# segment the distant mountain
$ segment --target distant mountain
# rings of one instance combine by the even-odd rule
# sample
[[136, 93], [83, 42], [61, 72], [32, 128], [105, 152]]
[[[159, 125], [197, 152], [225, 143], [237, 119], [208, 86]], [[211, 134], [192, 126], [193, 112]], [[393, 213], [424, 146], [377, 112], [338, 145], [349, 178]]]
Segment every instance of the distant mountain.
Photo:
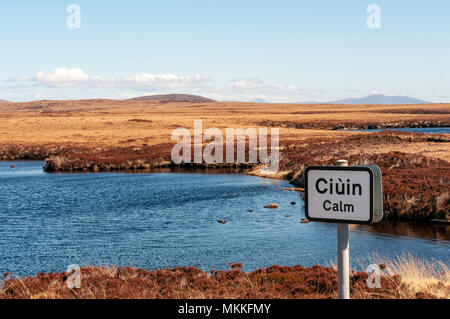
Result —
[[351, 98], [345, 99], [329, 102], [326, 104], [420, 104], [429, 103], [429, 102], [411, 97], [405, 96], [388, 96], [380, 94], [373, 94], [368, 96], [360, 98]]
[[9, 101], [3, 100], [0, 99], [0, 103], [9, 103]]
[[170, 102], [184, 102], [201, 103], [216, 102], [215, 100], [207, 98], [201, 96], [186, 94], [166, 94], [162, 95], [153, 95], [138, 97], [130, 99], [127, 99], [127, 101], [158, 101], [167, 103]]
[[249, 102], [258, 103], [271, 103], [263, 99], [259, 98], [254, 98], [256, 99], [253, 99]]

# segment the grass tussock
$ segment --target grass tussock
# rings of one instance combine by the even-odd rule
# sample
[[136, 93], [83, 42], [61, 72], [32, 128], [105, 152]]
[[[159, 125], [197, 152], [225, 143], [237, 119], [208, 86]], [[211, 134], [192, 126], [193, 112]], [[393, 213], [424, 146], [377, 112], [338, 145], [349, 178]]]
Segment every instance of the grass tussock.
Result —
[[[241, 271], [242, 263], [231, 263], [228, 271], [217, 271], [205, 272], [193, 267], [184, 267], [149, 271], [137, 268], [125, 267], [86, 267], [81, 269], [82, 277], [80, 288], [69, 289], [67, 283], [70, 273], [41, 273], [34, 277], [7, 279], [3, 281], [0, 298], [53, 299], [69, 298], [92, 299], [123, 298], [145, 298], [194, 299], [217, 298], [229, 299], [242, 298], [263, 298], [267, 299], [286, 298], [297, 298], [301, 299], [312, 298], [337, 298], [337, 275], [335, 267], [324, 267], [317, 265], [307, 268], [300, 266], [273, 266], [248, 273]], [[450, 268], [442, 262], [430, 262], [410, 256], [403, 256], [388, 261], [377, 258], [372, 262], [378, 262], [382, 272], [380, 288], [368, 288], [367, 281], [370, 275], [365, 272], [351, 272], [351, 298], [366, 299], [430, 298], [450, 298]]]
[[399, 298], [429, 298], [450, 299], [450, 267], [444, 262], [435, 260], [431, 261], [422, 258], [418, 258], [409, 254], [396, 257], [395, 259], [384, 260], [379, 257], [375, 258], [374, 262], [380, 263], [385, 265], [384, 273], [389, 277], [400, 275], [402, 285], [399, 294]]

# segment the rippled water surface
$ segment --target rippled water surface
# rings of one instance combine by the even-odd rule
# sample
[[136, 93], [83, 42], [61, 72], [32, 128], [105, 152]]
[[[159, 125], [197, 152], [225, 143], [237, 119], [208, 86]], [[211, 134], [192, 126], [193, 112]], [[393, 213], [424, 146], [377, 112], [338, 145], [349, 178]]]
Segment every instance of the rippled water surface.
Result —
[[[42, 171], [43, 162], [15, 162], [16, 168], [9, 168], [10, 162], [0, 162], [0, 272], [8, 271], [15, 275], [33, 275], [39, 272], [64, 271], [69, 264], [81, 264], [135, 266], [151, 269], [166, 267], [193, 265], [205, 269], [225, 269], [230, 261], [243, 261], [245, 271], [274, 264], [292, 265], [296, 264], [309, 265], [334, 261], [336, 253], [336, 225], [321, 223], [300, 224], [300, 219], [304, 217], [303, 202], [297, 193], [281, 189], [290, 186], [286, 181], [278, 181], [237, 174], [163, 173], [134, 174], [124, 173], [79, 173], [50, 174]], [[434, 258], [447, 262], [450, 258], [448, 226], [429, 226], [423, 235], [407, 225], [391, 225], [377, 229], [366, 227], [354, 227], [351, 233], [350, 253], [354, 265], [372, 255], [391, 256], [409, 252], [421, 257]], [[262, 207], [271, 203], [278, 203], [280, 208], [274, 211]], [[219, 219], [227, 220], [226, 224], [217, 223]]]

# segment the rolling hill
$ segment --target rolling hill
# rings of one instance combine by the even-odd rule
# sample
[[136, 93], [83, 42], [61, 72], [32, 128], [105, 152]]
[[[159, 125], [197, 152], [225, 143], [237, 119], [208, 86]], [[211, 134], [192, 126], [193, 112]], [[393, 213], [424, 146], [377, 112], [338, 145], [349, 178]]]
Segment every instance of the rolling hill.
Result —
[[215, 100], [207, 98], [201, 96], [186, 94], [166, 94], [162, 95], [153, 95], [138, 97], [130, 99], [127, 100], [130, 101], [158, 101], [166, 103], [171, 102], [182, 102], [201, 103], [216, 102]]
[[388, 105], [401, 104], [420, 104], [429, 103], [429, 102], [415, 98], [406, 96], [388, 96], [380, 94], [373, 94], [368, 96], [359, 98], [351, 98], [345, 99], [329, 102], [326, 104], [384, 104]]

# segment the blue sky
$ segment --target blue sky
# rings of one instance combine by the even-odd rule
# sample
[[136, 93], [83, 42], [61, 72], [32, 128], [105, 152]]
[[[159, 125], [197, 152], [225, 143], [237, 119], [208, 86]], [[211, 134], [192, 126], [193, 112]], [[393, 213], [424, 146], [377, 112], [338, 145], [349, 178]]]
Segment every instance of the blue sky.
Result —
[[[450, 102], [450, 0], [416, 1], [311, 0], [307, 1], [224, 0], [106, 1], [1, 1], [0, 8], [1, 67], [0, 80], [0, 99], [19, 101], [42, 99], [125, 98], [143, 95], [175, 92], [198, 94], [222, 100], [236, 100], [247, 101], [259, 99], [275, 102], [324, 101], [368, 95], [375, 92], [390, 95], [407, 95], [435, 102]], [[81, 10], [80, 29], [70, 29], [66, 22], [69, 15], [66, 8], [71, 4], [78, 4]], [[381, 28], [368, 28], [366, 21], [370, 14], [366, 10], [370, 4], [377, 4], [381, 10]]]

